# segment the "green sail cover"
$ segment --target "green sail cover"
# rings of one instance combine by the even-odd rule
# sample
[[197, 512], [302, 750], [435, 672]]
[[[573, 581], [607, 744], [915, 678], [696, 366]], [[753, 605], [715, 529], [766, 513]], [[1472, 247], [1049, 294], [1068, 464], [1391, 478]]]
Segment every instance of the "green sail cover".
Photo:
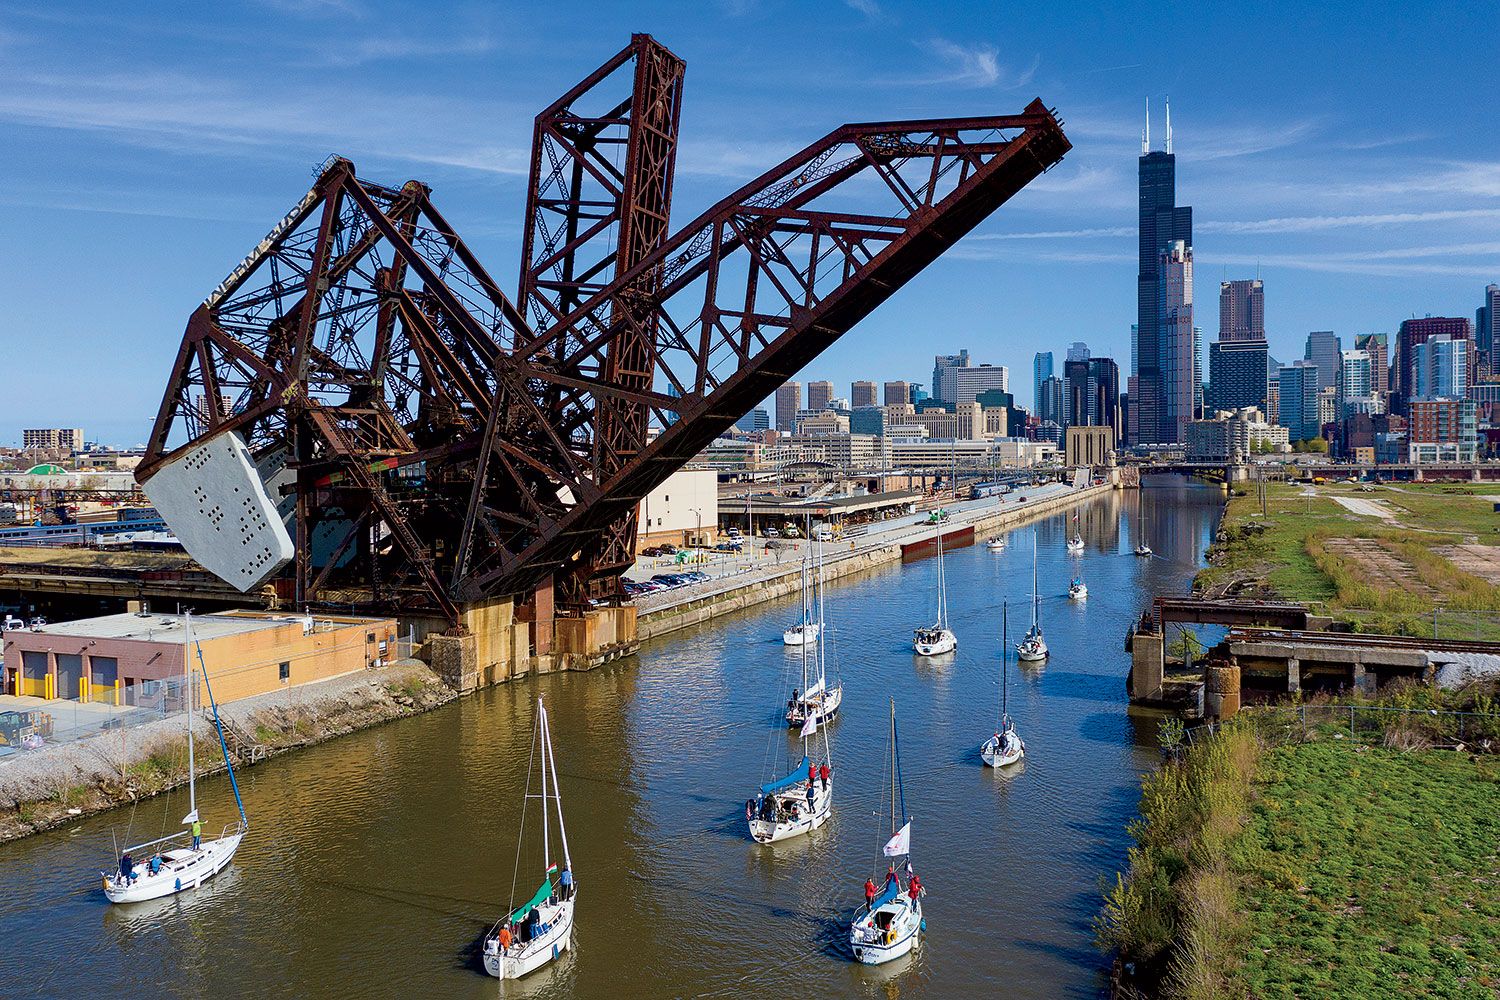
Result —
[[549, 899], [553, 890], [552, 883], [549, 877], [543, 884], [532, 898], [512, 913], [511, 920], [518, 922], [523, 921], [533, 909]]

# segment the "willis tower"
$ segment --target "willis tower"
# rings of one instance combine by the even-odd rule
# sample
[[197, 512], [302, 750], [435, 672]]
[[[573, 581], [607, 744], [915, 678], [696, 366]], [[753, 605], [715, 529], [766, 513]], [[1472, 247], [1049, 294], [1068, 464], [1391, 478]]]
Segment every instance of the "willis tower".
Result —
[[1137, 339], [1132, 352], [1137, 368], [1128, 390], [1132, 414], [1130, 444], [1170, 443], [1176, 439], [1176, 426], [1169, 427], [1165, 386], [1167, 373], [1161, 369], [1168, 345], [1164, 341], [1162, 315], [1160, 260], [1163, 251], [1179, 240], [1189, 249], [1192, 245], [1191, 207], [1175, 205], [1175, 157], [1173, 153], [1169, 109], [1164, 150], [1150, 151], [1149, 102], [1139, 165], [1139, 246]]

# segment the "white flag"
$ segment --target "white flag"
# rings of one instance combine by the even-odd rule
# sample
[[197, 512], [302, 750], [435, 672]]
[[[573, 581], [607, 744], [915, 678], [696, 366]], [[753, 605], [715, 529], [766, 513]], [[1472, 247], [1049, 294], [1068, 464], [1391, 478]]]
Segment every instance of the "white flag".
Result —
[[909, 854], [910, 830], [911, 825], [908, 821], [884, 847], [883, 852], [886, 856], [895, 857]]
[[198, 810], [194, 809], [185, 816], [182, 821], [182, 825], [188, 825], [199, 820]]
[[804, 738], [814, 735], [817, 731], [816, 712], [809, 706], [807, 718], [803, 726], [800, 731], [800, 736]]

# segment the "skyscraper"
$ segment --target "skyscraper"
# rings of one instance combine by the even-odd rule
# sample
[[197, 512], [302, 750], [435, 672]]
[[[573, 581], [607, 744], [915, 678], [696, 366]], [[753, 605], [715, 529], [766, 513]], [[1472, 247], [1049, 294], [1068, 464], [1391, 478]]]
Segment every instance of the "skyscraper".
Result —
[[1373, 396], [1373, 370], [1369, 354], [1362, 350], [1340, 352], [1340, 365], [1337, 384], [1337, 397], [1336, 420], [1349, 415], [1348, 401], [1352, 399], [1366, 399]]
[[735, 427], [742, 432], [752, 433], [769, 429], [769, 416], [764, 408], [757, 408], [748, 413], [735, 423]]
[[1064, 419], [1064, 385], [1062, 379], [1055, 375], [1046, 377], [1042, 384], [1040, 400], [1037, 409], [1038, 422], [1052, 422], [1060, 425]]
[[1265, 340], [1263, 282], [1257, 279], [1221, 282], [1219, 341], [1224, 343], [1246, 341]]
[[1033, 410], [1040, 416], [1042, 400], [1042, 390], [1043, 382], [1053, 374], [1053, 352], [1037, 352], [1034, 357], [1034, 368], [1033, 377], [1034, 385]]
[[884, 383], [883, 390], [883, 405], [889, 405], [912, 402], [910, 395], [910, 383], [903, 381], [889, 381]]
[[788, 381], [778, 388], [775, 395], [776, 429], [782, 432], [791, 433], [795, 431], [797, 413], [801, 409], [802, 389], [801, 383], [794, 381]]
[[1484, 303], [1476, 313], [1475, 334], [1476, 349], [1490, 355], [1492, 368], [1499, 367], [1494, 364], [1493, 357], [1496, 341], [1500, 339], [1500, 285], [1490, 284], [1484, 290]]
[[1117, 445], [1121, 442], [1121, 419], [1119, 365], [1110, 357], [1091, 357], [1089, 361], [1090, 371], [1090, 390], [1091, 398], [1088, 411], [1089, 425], [1112, 427]]
[[825, 381], [808, 383], [807, 390], [807, 409], [816, 412], [820, 412], [828, 408], [832, 398], [833, 386], [831, 382]]
[[1318, 407], [1319, 389], [1317, 364], [1301, 359], [1279, 369], [1279, 423], [1286, 427], [1290, 441], [1308, 440], [1320, 436]]
[[1305, 346], [1304, 359], [1312, 361], [1318, 365], [1320, 386], [1325, 388], [1335, 386], [1339, 367], [1339, 356], [1341, 352], [1341, 340], [1331, 331], [1315, 331], [1308, 334]]
[[872, 381], [856, 381], [851, 383], [850, 408], [878, 405], [878, 401], [876, 383]]
[[[1192, 246], [1191, 207], [1175, 205], [1175, 168], [1169, 112], [1164, 150], [1151, 151], [1149, 137], [1149, 107], [1138, 167], [1139, 219], [1138, 315], [1131, 389], [1131, 419], [1138, 437], [1130, 443], [1157, 443], [1174, 439], [1175, 425], [1167, 419], [1161, 329], [1163, 312], [1160, 301], [1161, 285], [1159, 266], [1164, 251], [1179, 242], [1188, 251]], [[1191, 320], [1187, 332], [1191, 338]]]
[[1091, 354], [1090, 350], [1085, 342], [1074, 342], [1068, 349], [1066, 357], [1066, 361], [1086, 361], [1090, 358]]
[[1354, 343], [1355, 349], [1365, 351], [1369, 357], [1371, 368], [1371, 395], [1381, 395], [1390, 390], [1387, 354], [1387, 334], [1383, 333], [1356, 335]]
[[[1435, 336], [1445, 335], [1454, 340], [1470, 341], [1466, 354], [1472, 354], [1471, 327], [1468, 318], [1426, 317], [1403, 321], [1398, 332], [1392, 358], [1391, 376], [1395, 383], [1390, 388], [1397, 397], [1391, 408], [1391, 412], [1405, 414], [1404, 402], [1417, 394], [1415, 375], [1415, 347]], [[1466, 375], [1471, 369], [1473, 359], [1469, 356], [1466, 360]]]
[[1466, 356], [1470, 343], [1465, 340], [1456, 340], [1448, 335], [1442, 334], [1430, 337], [1414, 347], [1414, 387], [1411, 399], [1463, 398], [1467, 395]]
[[[1198, 360], [1197, 339], [1193, 321], [1193, 275], [1191, 247], [1181, 240], [1175, 240], [1160, 253], [1157, 268], [1159, 288], [1156, 297], [1159, 313], [1156, 332], [1158, 360], [1159, 396], [1155, 440], [1147, 443], [1171, 443], [1184, 441], [1185, 426], [1195, 418], [1195, 411], [1201, 404], [1201, 375]], [[1143, 422], [1141, 433], [1144, 439], [1146, 430]]]
[[951, 382], [951, 389], [945, 388], [944, 400], [961, 406], [974, 401], [978, 394], [990, 390], [1009, 391], [1007, 366], [984, 365], [946, 370], [944, 377], [946, 382]]
[[943, 372], [947, 369], [969, 367], [969, 352], [963, 348], [957, 355], [935, 356], [935, 362], [931, 387], [931, 394], [932, 398], [952, 403], [956, 400], [944, 396], [944, 379]]
[[1063, 409], [1061, 415], [1053, 418], [1056, 422], [1065, 427], [1072, 426], [1084, 426], [1090, 423], [1088, 413], [1090, 399], [1089, 384], [1089, 360], [1070, 358], [1064, 362], [1063, 387]]
[[1221, 340], [1209, 346], [1209, 381], [1211, 398], [1205, 402], [1208, 410], [1231, 410], [1249, 407], [1265, 409], [1268, 390], [1268, 346], [1265, 340], [1224, 340], [1221, 335]]

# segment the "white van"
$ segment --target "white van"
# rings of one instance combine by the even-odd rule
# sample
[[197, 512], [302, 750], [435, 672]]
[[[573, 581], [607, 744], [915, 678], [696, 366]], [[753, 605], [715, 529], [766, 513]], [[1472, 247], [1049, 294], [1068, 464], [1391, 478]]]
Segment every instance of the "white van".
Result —
[[832, 541], [835, 536], [831, 527], [825, 524], [821, 524], [813, 527], [813, 536], [816, 540], [824, 542]]

